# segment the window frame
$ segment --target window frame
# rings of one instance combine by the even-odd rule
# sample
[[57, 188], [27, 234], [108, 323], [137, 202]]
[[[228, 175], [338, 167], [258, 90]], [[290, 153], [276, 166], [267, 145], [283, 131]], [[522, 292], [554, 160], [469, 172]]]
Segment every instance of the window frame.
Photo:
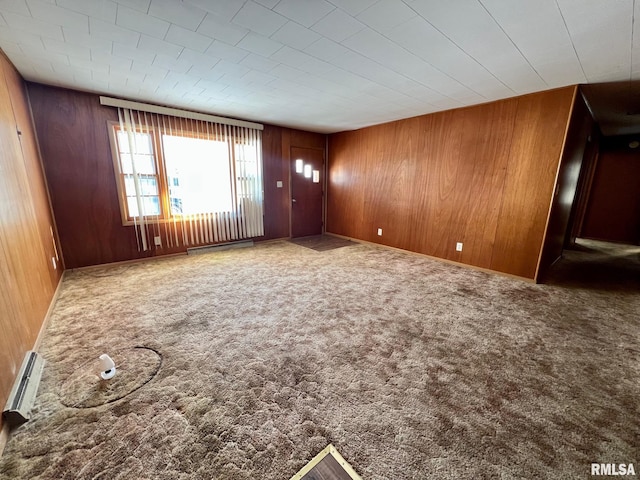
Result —
[[[171, 221], [170, 206], [169, 204], [167, 178], [164, 165], [164, 160], [162, 157], [162, 149], [158, 148], [159, 134], [154, 128], [148, 127], [136, 126], [135, 133], [144, 133], [150, 135], [158, 191], [160, 215], [144, 215], [144, 223], [162, 223]], [[108, 121], [108, 127], [113, 163], [122, 223], [125, 226], [132, 226], [140, 223], [137, 217], [129, 215], [129, 212], [125, 181], [126, 174], [122, 171], [122, 165], [120, 157], [120, 152], [121, 148], [118, 139], [117, 132], [122, 130], [120, 123], [115, 121]]]
[[[162, 141], [162, 135], [187, 137], [185, 138], [220, 140], [220, 136], [213, 133], [207, 136], [199, 132], [187, 129], [174, 130], [142, 126], [136, 126], [136, 132], [150, 134], [158, 189], [160, 215], [144, 215], [144, 223], [153, 224], [181, 222], [201, 214], [174, 214], [171, 210], [171, 200], [169, 180], [166, 170]], [[120, 147], [116, 131], [122, 130], [121, 125], [118, 121], [108, 121], [107, 124], [112, 154], [114, 173], [117, 189], [121, 218], [123, 226], [133, 226], [140, 223], [139, 217], [130, 216], [129, 212], [125, 182], [125, 178], [127, 174], [123, 173], [120, 157]], [[264, 182], [263, 176], [245, 176], [241, 178], [236, 170], [236, 146], [246, 143], [241, 137], [233, 137], [233, 147], [229, 148], [230, 172], [231, 191], [233, 196], [239, 181], [247, 181], [250, 177], [257, 181], [259, 179]], [[232, 198], [232, 204], [239, 200]], [[262, 166], [258, 166], [259, 172]], [[263, 185], [260, 186], [264, 192]]]

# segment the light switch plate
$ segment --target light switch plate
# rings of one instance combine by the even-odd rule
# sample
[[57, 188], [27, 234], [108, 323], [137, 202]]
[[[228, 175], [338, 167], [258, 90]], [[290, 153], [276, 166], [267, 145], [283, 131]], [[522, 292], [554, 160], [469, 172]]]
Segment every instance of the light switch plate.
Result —
[[282, 188], [283, 186], [283, 182], [281, 181], [277, 181], [276, 186], [277, 184], [277, 188]]

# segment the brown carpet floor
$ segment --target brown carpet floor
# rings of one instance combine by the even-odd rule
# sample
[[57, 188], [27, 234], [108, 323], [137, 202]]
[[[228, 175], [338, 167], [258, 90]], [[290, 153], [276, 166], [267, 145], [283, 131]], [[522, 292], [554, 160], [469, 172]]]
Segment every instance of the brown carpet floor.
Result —
[[[32, 420], [15, 430], [0, 461], [0, 479], [288, 479], [331, 442], [364, 479], [380, 479], [590, 478], [590, 462], [640, 464], [640, 259], [636, 248], [612, 255], [607, 246], [588, 241], [562, 261], [544, 286], [440, 263], [423, 257], [360, 244], [319, 253], [284, 241], [204, 255], [179, 257], [131, 265], [67, 273], [40, 351], [47, 361]], [[75, 398], [84, 398], [83, 369], [102, 353], [111, 353], [118, 365], [118, 352], [130, 352], [139, 346], [159, 353], [138, 369], [146, 384], [120, 370], [124, 398], [91, 408], [74, 408]], [[120, 368], [136, 362], [132, 356]]]

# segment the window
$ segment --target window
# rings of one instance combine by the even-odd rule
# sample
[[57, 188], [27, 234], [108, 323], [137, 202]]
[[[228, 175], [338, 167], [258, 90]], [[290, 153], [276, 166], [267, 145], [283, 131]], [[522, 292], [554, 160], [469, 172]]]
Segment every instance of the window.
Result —
[[[138, 128], [136, 133], [129, 134], [120, 124], [112, 124], [114, 149], [118, 153], [114, 159], [121, 196], [122, 217], [125, 224], [132, 224], [140, 215], [140, 208], [148, 221], [160, 221], [187, 216], [232, 211], [234, 207], [234, 190], [238, 200], [251, 199], [260, 185], [260, 167], [255, 146], [236, 139], [230, 149], [228, 141], [205, 137], [199, 132], [163, 133], [151, 128]], [[236, 173], [235, 187], [232, 178], [232, 166], [235, 162]], [[135, 176], [139, 176], [136, 187]]]
[[223, 141], [187, 137], [172, 135], [162, 135], [163, 150], [169, 186], [169, 196], [172, 215], [183, 214], [188, 215], [228, 211], [232, 211], [232, 194], [230, 180], [231, 176], [228, 144]]
[[[153, 152], [151, 134], [141, 132], [133, 134], [130, 140], [126, 131], [117, 130], [117, 140], [120, 163], [120, 184], [124, 186], [124, 193], [126, 201], [127, 218], [138, 217], [139, 213], [138, 193], [136, 191], [136, 184], [134, 180], [134, 168], [139, 177], [138, 187], [141, 206], [146, 215], [159, 216], [161, 212], [160, 205], [160, 194], [155, 156]], [[133, 146], [133, 155], [130, 147]]]
[[119, 122], [110, 123], [109, 128], [123, 224], [136, 226], [136, 240], [140, 250], [213, 243], [260, 236], [264, 234], [261, 144], [261, 126], [257, 124], [244, 125], [219, 123], [193, 119], [188, 116], [179, 117], [118, 107]]

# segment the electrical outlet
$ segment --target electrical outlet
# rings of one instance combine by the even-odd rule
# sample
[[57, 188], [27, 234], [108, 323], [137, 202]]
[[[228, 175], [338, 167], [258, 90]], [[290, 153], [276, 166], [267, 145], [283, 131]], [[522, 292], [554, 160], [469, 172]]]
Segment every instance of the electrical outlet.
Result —
[[154, 239], [154, 244], [157, 246], [162, 246], [161, 237], [159, 236], [155, 236]]
[[377, 230], [377, 234], [378, 236], [382, 236], [382, 228], [378, 228]]
[[461, 242], [457, 242], [456, 245], [456, 251], [461, 252], [463, 249], [463, 243]]
[[277, 181], [276, 184], [277, 188], [283, 188], [283, 182], [281, 181]]

